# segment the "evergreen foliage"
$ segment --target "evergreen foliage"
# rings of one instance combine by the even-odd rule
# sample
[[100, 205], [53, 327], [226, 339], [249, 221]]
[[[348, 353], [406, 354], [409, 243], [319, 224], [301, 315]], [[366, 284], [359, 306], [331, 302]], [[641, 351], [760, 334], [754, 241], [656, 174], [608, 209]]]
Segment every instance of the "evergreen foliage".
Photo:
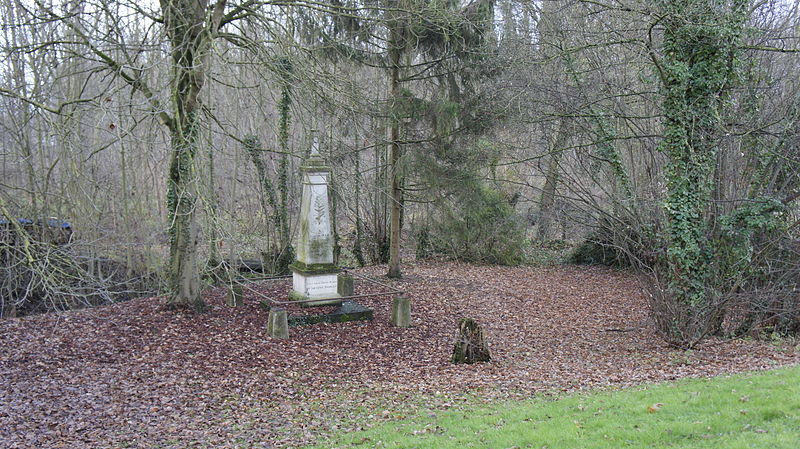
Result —
[[619, 249], [604, 239], [600, 239], [598, 235], [591, 235], [571, 251], [568, 257], [567, 261], [572, 264], [581, 265], [595, 265], [614, 266], [616, 267], [625, 265], [624, 256]]
[[524, 262], [524, 249], [527, 245], [524, 224], [507, 200], [500, 192], [480, 182], [476, 182], [463, 187], [450, 198], [438, 204], [438, 213], [431, 226], [430, 247], [433, 252], [457, 260], [505, 265], [516, 265]]

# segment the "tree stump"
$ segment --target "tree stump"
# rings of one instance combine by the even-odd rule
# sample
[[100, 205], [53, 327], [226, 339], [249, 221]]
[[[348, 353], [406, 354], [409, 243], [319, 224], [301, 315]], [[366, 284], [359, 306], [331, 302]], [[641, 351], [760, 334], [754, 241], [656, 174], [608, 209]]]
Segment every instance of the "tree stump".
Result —
[[460, 320], [458, 327], [458, 335], [454, 347], [451, 362], [455, 364], [465, 363], [470, 364], [478, 362], [487, 362], [491, 360], [487, 344], [484, 333], [480, 325], [474, 320], [470, 318], [465, 318]]

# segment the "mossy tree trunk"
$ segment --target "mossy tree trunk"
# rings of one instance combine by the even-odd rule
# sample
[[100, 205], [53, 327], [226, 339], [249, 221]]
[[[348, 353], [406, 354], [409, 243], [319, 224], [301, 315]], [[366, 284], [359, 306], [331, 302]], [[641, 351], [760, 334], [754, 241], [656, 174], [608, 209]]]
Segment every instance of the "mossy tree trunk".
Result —
[[667, 279], [668, 295], [677, 306], [677, 312], [669, 329], [662, 330], [672, 342], [681, 345], [692, 345], [708, 331], [709, 320], [713, 315], [712, 263], [714, 258], [709, 210], [712, 202], [713, 176], [721, 124], [720, 118], [723, 96], [730, 83], [736, 64], [736, 48], [747, 13], [747, 0], [736, 0], [729, 6], [721, 8], [719, 2], [711, 0], [666, 0], [662, 4], [664, 30], [663, 59], [657, 62], [663, 88], [664, 136], [660, 148], [668, 157], [666, 168], [667, 196], [664, 206], [668, 221]]
[[255, 136], [247, 136], [244, 141], [244, 150], [250, 158], [256, 170], [262, 189], [262, 206], [265, 216], [271, 217], [272, 225], [277, 235], [275, 243], [270, 242], [267, 249], [263, 254], [264, 270], [277, 274], [284, 274], [288, 272], [288, 265], [293, 262], [288, 243], [288, 237], [283, 231], [281, 208], [279, 201], [279, 195], [283, 192], [276, 192], [268, 172], [267, 167], [262, 157], [263, 150], [260, 140]]
[[196, 177], [195, 160], [198, 148], [201, 107], [200, 93], [204, 85], [211, 42], [223, 19], [225, 0], [220, 0], [211, 7], [208, 1], [174, 0], [160, 0], [165, 29], [171, 45], [172, 79], [172, 101], [173, 117], [169, 122], [171, 151], [167, 187], [168, 216], [170, 241], [170, 254], [168, 280], [169, 284], [168, 305], [173, 308], [191, 308], [198, 311], [206, 308], [201, 296], [198, 260], [198, 248], [200, 235], [196, 215], [198, 184]]
[[545, 242], [550, 238], [551, 232], [551, 224], [553, 220], [553, 209], [555, 201], [560, 171], [560, 164], [564, 147], [569, 136], [570, 126], [568, 122], [569, 118], [563, 116], [559, 122], [558, 129], [552, 144], [549, 149], [549, 158], [545, 181], [541, 191], [539, 216], [537, 226], [537, 239], [541, 242]]
[[293, 251], [291, 245], [291, 239], [289, 223], [288, 201], [289, 193], [289, 140], [291, 120], [292, 87], [293, 65], [287, 57], [280, 61], [281, 93], [279, 104], [279, 123], [278, 142], [281, 153], [279, 165], [278, 181], [279, 203], [277, 212], [280, 249], [284, 259], [291, 263], [293, 258]]
[[354, 191], [355, 239], [353, 247], [353, 254], [358, 264], [362, 267], [366, 265], [362, 247], [362, 234], [363, 224], [362, 224], [360, 203], [361, 199], [360, 195], [361, 189], [360, 151], [356, 151], [354, 154]]
[[390, 18], [388, 25], [389, 39], [388, 43], [389, 71], [389, 121], [387, 131], [389, 175], [390, 209], [389, 262], [387, 276], [391, 278], [401, 278], [400, 262], [402, 197], [401, 182], [399, 170], [399, 163], [401, 152], [399, 140], [400, 136], [400, 119], [399, 115], [401, 96], [401, 61], [406, 46], [405, 39], [405, 27], [396, 8], [402, 7], [402, 0], [391, 0], [389, 7], [395, 9], [390, 12]]
[[386, 153], [379, 143], [374, 146], [374, 164], [372, 169], [375, 174], [374, 188], [372, 198], [371, 232], [369, 246], [369, 262], [375, 264], [380, 264], [387, 263], [389, 259], [388, 254], [388, 249], [389, 245], [388, 240], [388, 204], [386, 190], [382, 184], [377, 180], [382, 179], [387, 179], [386, 160]]
[[207, 146], [206, 153], [208, 169], [207, 175], [207, 184], [205, 189], [206, 201], [206, 215], [207, 235], [209, 252], [206, 263], [206, 275], [209, 276], [214, 283], [222, 282], [225, 278], [222, 257], [220, 253], [220, 246], [221, 240], [218, 229], [217, 214], [219, 203], [216, 187], [215, 178], [215, 167], [214, 152], [211, 142], [211, 136], [209, 132], [207, 139]]

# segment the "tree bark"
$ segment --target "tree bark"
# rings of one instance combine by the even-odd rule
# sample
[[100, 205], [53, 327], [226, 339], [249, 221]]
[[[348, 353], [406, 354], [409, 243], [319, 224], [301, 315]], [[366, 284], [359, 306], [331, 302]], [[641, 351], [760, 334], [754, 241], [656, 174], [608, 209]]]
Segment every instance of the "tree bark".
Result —
[[398, 164], [400, 157], [399, 134], [400, 119], [399, 115], [400, 87], [400, 67], [404, 44], [402, 25], [397, 17], [397, 12], [393, 10], [389, 26], [389, 92], [390, 106], [389, 123], [387, 130], [389, 174], [390, 208], [390, 232], [389, 265], [387, 276], [391, 278], [401, 278], [401, 263], [400, 254], [402, 193], [399, 179]]
[[546, 241], [550, 235], [550, 230], [552, 221], [553, 209], [558, 182], [560, 167], [560, 163], [563, 152], [564, 144], [569, 136], [568, 118], [561, 118], [559, 122], [558, 129], [556, 135], [550, 148], [550, 157], [548, 164], [545, 182], [541, 192], [539, 217], [537, 225], [537, 239], [542, 242]]
[[360, 205], [361, 181], [360, 158], [360, 151], [356, 151], [354, 155], [354, 191], [355, 223], [355, 239], [353, 247], [353, 254], [358, 264], [362, 267], [366, 265], [362, 248], [362, 227]]
[[454, 364], [471, 364], [481, 362], [487, 362], [491, 361], [488, 345], [482, 327], [474, 320], [470, 318], [464, 318], [459, 321], [458, 328], [458, 336], [454, 346], [451, 362]]
[[399, 177], [397, 172], [400, 155], [399, 143], [397, 143], [398, 133], [397, 125], [390, 128], [391, 137], [389, 157], [390, 165], [391, 192], [390, 237], [389, 266], [387, 276], [391, 278], [398, 278], [402, 276], [400, 267], [401, 263], [400, 253], [401, 233], [402, 193]]
[[734, 52], [747, 18], [747, 1], [735, 0], [728, 10], [715, 8], [718, 4], [705, 0], [671, 0], [663, 4], [664, 37], [662, 46], [663, 58], [658, 64], [663, 89], [664, 136], [660, 148], [668, 157], [665, 165], [666, 199], [663, 205], [667, 219], [668, 243], [666, 261], [669, 300], [675, 303], [676, 315], [662, 331], [671, 343], [683, 347], [693, 347], [713, 326], [714, 316], [718, 314], [714, 288], [715, 252], [712, 232], [713, 178], [720, 137], [721, 100], [733, 79], [734, 71], [729, 60]]
[[[289, 189], [288, 185], [289, 169], [289, 131], [291, 123], [291, 86], [289, 77], [290, 72], [285, 74], [285, 78], [281, 88], [281, 96], [279, 106], [280, 117], [279, 120], [279, 146], [282, 153], [280, 157], [279, 168], [279, 177], [278, 188], [280, 201], [279, 208], [279, 230], [281, 251], [290, 251], [291, 243], [289, 227], [288, 208], [288, 203]], [[287, 62], [286, 70], [291, 70]]]
[[172, 308], [191, 308], [200, 312], [206, 307], [201, 295], [198, 262], [199, 230], [195, 215], [198, 195], [195, 162], [199, 140], [199, 115], [201, 111], [200, 93], [204, 84], [211, 41], [219, 26], [223, 16], [225, 0], [219, 0], [213, 7], [208, 16], [209, 0], [161, 0], [165, 28], [171, 44], [173, 90], [172, 94], [173, 116], [171, 124], [171, 149], [167, 193], [170, 246], [168, 306]]

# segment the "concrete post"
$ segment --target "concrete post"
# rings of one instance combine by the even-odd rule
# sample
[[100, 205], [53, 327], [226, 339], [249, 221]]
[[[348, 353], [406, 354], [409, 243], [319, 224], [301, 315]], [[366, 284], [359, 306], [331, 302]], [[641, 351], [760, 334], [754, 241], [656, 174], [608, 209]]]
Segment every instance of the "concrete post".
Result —
[[352, 296], [354, 293], [354, 279], [352, 275], [344, 274], [338, 274], [338, 292], [339, 296]]
[[286, 309], [274, 308], [269, 311], [267, 330], [270, 337], [277, 339], [289, 339], [288, 324], [288, 317]]
[[394, 326], [399, 327], [406, 328], [411, 326], [411, 309], [410, 298], [399, 296], [393, 298], [391, 317], [391, 321]]
[[227, 294], [226, 303], [228, 306], [235, 307], [243, 306], [243, 289], [241, 285], [235, 284], [229, 286]]

